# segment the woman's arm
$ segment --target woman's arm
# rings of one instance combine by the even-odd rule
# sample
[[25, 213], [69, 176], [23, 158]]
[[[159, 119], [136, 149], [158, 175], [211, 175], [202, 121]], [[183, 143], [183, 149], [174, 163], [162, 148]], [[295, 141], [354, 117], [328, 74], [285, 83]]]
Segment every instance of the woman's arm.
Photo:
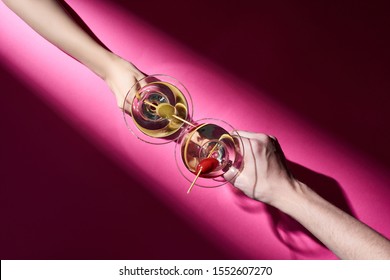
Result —
[[267, 135], [241, 131], [239, 133], [243, 138], [245, 153], [244, 168], [233, 184], [250, 197], [269, 204], [279, 209], [298, 221], [339, 257], [343, 259], [390, 259], [390, 241], [375, 231], [325, 200], [303, 183], [295, 179], [287, 168], [283, 153], [276, 139]]
[[50, 42], [79, 61], [100, 77], [105, 80], [115, 95], [119, 107], [122, 106], [125, 95], [135, 81], [145, 76], [134, 65], [124, 60], [115, 54], [106, 49], [90, 36], [84, 29], [80, 27], [64, 9], [58, 1], [54, 0], [3, 0], [3, 2], [38, 33]]

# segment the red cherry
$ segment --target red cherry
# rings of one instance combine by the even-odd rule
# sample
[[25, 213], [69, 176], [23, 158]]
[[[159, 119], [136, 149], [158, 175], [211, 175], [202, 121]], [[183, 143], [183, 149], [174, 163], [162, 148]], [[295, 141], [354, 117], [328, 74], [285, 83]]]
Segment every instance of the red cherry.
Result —
[[196, 172], [197, 173], [201, 170], [201, 174], [206, 174], [211, 172], [216, 168], [218, 167], [219, 163], [220, 162], [216, 159], [211, 157], [207, 158], [206, 158], [201, 161], [200, 162], [197, 167]]

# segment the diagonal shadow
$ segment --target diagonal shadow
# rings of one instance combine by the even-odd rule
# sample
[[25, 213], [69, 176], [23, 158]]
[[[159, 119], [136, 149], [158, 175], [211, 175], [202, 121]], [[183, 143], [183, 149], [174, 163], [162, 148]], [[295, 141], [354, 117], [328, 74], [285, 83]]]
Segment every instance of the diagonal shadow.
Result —
[[[390, 166], [390, 149], [385, 148], [390, 140], [390, 133], [386, 125], [386, 120], [390, 119], [390, 113], [388, 109], [390, 85], [390, 69], [388, 65], [390, 61], [390, 37], [386, 36], [390, 22], [387, 12], [389, 8], [389, 2], [383, 1], [379, 3], [362, 5], [355, 1], [341, 1], [337, 2], [309, 1], [297, 2], [285, 0], [277, 1], [201, 1], [197, 0], [181, 1], [167, 0], [134, 1], [116, 0], [109, 3], [114, 3], [130, 14], [135, 14], [153, 25], [231, 72], [237, 77], [270, 94], [274, 98], [323, 129], [352, 146], [360, 152], [381, 162], [386, 166]], [[370, 138], [370, 146], [363, 135], [376, 135]]]
[[[13, 213], [3, 220], [10, 226], [1, 235], [4, 258], [71, 258], [97, 259], [122, 258], [130, 259], [231, 258], [228, 254], [199, 236], [194, 236], [193, 230], [162, 205], [142, 187], [147, 183], [121, 170], [86, 142], [45, 106], [33, 98], [31, 90], [20, 85], [18, 81], [1, 68], [2, 85], [7, 85], [3, 90], [18, 93], [6, 96], [7, 102], [2, 102], [2, 119], [0, 123], [3, 131], [7, 131], [7, 137], [2, 139], [2, 155], [5, 159], [1, 167], [2, 186], [2, 213]], [[294, 45], [292, 49], [273, 49], [264, 42], [276, 44], [287, 41], [272, 37], [264, 29], [260, 30], [257, 21], [247, 20], [248, 14], [253, 16], [253, 6], [234, 6], [209, 3], [207, 9], [193, 2], [176, 6], [173, 15], [168, 3], [156, 4], [152, 10], [149, 3], [117, 1], [131, 12], [135, 12], [180, 39], [185, 38], [191, 46], [244, 79], [272, 93], [275, 98], [290, 105], [318, 124], [348, 141], [356, 147], [388, 164], [389, 150], [380, 149], [389, 139], [389, 132], [383, 130], [382, 122], [388, 118], [387, 105], [389, 100], [382, 95], [388, 83], [377, 84], [378, 90], [371, 93], [372, 101], [363, 97], [371, 83], [352, 85], [356, 72], [347, 66], [343, 68], [347, 73], [342, 82], [333, 72], [335, 68], [348, 62], [343, 57], [344, 52], [338, 49], [328, 50], [317, 43], [309, 42], [303, 33], [313, 31], [305, 26], [289, 35], [286, 40]], [[291, 162], [293, 173], [312, 186], [318, 186], [314, 189], [330, 201], [350, 213], [353, 213], [336, 181]], [[276, 233], [282, 229], [289, 234], [303, 229], [274, 209], [269, 209]], [[370, 146], [360, 136], [360, 126], [367, 128], [367, 133], [380, 134]], [[254, 33], [259, 36], [244, 53], [240, 51], [245, 38], [252, 37]], [[189, 21], [188, 8], [195, 7], [191, 12], [193, 17], [202, 15], [203, 21]], [[357, 125], [355, 121], [359, 109], [366, 109], [364, 116]], [[331, 58], [314, 67], [310, 60], [318, 60], [324, 56]], [[120, 190], [124, 196], [119, 197], [112, 194], [106, 186]], [[375, 74], [384, 75], [380, 66], [369, 69]], [[320, 42], [324, 42], [327, 28], [320, 29]], [[368, 68], [373, 65], [362, 58], [362, 68]], [[279, 7], [267, 7], [276, 15]], [[304, 45], [307, 52], [303, 58], [300, 48]], [[231, 22], [231, 17], [225, 17], [226, 13], [235, 16], [235, 22]], [[307, 69], [308, 64], [315, 75], [311, 76]], [[128, 218], [128, 213], [140, 213], [132, 215], [132, 222]], [[274, 22], [267, 16], [264, 23]], [[137, 240], [137, 246], [127, 240]], [[291, 249], [300, 250], [296, 243]], [[288, 23], [283, 18], [279, 24]], [[64, 165], [68, 176], [64, 177]], [[153, 252], [144, 248], [156, 248]], [[323, 78], [330, 84], [325, 86]], [[288, 32], [282, 28], [282, 35]], [[292, 55], [290, 60], [282, 61]], [[232, 37], [237, 41], [232, 44]]]
[[[325, 248], [323, 244], [305, 228], [295, 220], [286, 214], [271, 206], [267, 206], [267, 210], [269, 211], [271, 224], [273, 230], [278, 239], [290, 249], [293, 257], [297, 255], [302, 255], [310, 258], [316, 254], [315, 250], [306, 245], [306, 241], [301, 236], [305, 236], [306, 240], [310, 240]], [[319, 173], [291, 161], [287, 161], [289, 168], [296, 178], [309, 186], [322, 197], [331, 203], [352, 216], [356, 217], [353, 209], [343, 191], [342, 188], [336, 180], [328, 176]]]
[[200, 234], [147, 190], [147, 185], [157, 183], [152, 179], [145, 179], [136, 172], [128, 174], [88, 142], [37, 97], [33, 89], [27, 87], [0, 65], [0, 83], [2, 87], [2, 94], [0, 126], [2, 133], [0, 149], [1, 158], [0, 167], [0, 216], [3, 224], [0, 233], [0, 259], [229, 259], [233, 257], [229, 251], [217, 246]]
[[[264, 204], [262, 209], [260, 204], [249, 199], [241, 192], [231, 186], [230, 190], [236, 199], [232, 200], [239, 205], [243, 210], [249, 213], [258, 213], [265, 211], [269, 219], [271, 228], [278, 240], [286, 246], [290, 250], [292, 259], [299, 259], [303, 257], [311, 259], [316, 257], [317, 254], [321, 255], [323, 250], [326, 248], [321, 242], [299, 223], [288, 215], [269, 205]], [[309, 186], [316, 192], [325, 199], [352, 216], [356, 217], [352, 207], [338, 182], [334, 179], [328, 176], [321, 174], [294, 162], [287, 160], [287, 164], [290, 170], [295, 177]]]
[[63, 0], [57, 0], [63, 8], [68, 14], [84, 31], [99, 44], [107, 50], [111, 51], [96, 35], [83, 20], [71, 6]]

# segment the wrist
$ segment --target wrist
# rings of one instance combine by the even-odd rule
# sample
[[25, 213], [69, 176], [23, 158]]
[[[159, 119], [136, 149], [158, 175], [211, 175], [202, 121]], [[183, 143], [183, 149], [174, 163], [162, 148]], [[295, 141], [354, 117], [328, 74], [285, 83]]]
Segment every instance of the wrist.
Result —
[[138, 80], [144, 77], [145, 76], [135, 65], [128, 61], [115, 54], [110, 52], [108, 56], [107, 63], [105, 69], [101, 78], [107, 82], [108, 83], [109, 83], [117, 78], [116, 77], [120, 76], [124, 74], [128, 75], [129, 73], [133, 76]]
[[116, 99], [118, 107], [122, 108], [124, 103], [125, 97], [129, 90], [136, 82], [145, 77], [146, 76], [131, 63], [112, 53], [110, 59], [105, 68], [103, 79], [113, 93]]
[[273, 198], [269, 204], [275, 207], [285, 213], [292, 216], [296, 209], [302, 207], [304, 203], [308, 198], [313, 191], [305, 184], [295, 179], [289, 182], [285, 188], [278, 188], [279, 192], [274, 194]]

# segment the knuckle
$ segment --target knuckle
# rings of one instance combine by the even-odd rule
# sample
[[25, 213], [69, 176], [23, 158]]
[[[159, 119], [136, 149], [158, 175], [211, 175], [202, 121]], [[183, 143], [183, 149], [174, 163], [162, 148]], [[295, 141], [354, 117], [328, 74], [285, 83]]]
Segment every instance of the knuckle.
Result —
[[252, 146], [255, 153], [260, 153], [264, 150], [265, 144], [264, 142], [258, 139], [254, 139], [256, 140], [252, 141]]
[[263, 133], [259, 133], [255, 135], [258, 137], [256, 137], [259, 141], [266, 142], [268, 138], [268, 135], [267, 135]]

